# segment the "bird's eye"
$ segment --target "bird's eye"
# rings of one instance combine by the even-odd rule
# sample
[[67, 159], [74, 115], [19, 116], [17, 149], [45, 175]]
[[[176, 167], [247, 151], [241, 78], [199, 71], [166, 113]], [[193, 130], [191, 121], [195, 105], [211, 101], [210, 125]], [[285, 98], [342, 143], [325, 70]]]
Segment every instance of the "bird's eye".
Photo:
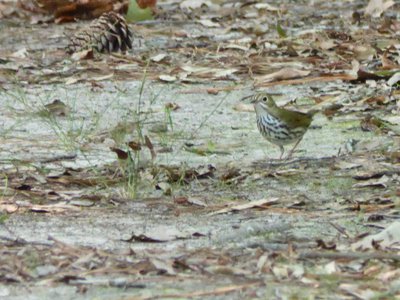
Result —
[[262, 100], [263, 102], [267, 102], [268, 97], [267, 99], [267, 97], [263, 97]]

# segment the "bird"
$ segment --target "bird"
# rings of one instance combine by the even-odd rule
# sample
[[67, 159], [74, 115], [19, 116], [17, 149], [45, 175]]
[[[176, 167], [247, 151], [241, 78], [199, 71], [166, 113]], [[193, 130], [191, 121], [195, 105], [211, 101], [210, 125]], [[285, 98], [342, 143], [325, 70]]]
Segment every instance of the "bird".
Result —
[[253, 95], [250, 102], [254, 103], [255, 113], [256, 111], [257, 126], [263, 137], [273, 144], [279, 146], [281, 153], [279, 159], [282, 159], [284, 152], [284, 145], [292, 144], [295, 143], [293, 147], [290, 151], [286, 159], [288, 159], [292, 156], [293, 152], [300, 142], [310, 125], [314, 115], [318, 111], [314, 110], [306, 113], [290, 110], [277, 106], [273, 98], [269, 93], [261, 92]]

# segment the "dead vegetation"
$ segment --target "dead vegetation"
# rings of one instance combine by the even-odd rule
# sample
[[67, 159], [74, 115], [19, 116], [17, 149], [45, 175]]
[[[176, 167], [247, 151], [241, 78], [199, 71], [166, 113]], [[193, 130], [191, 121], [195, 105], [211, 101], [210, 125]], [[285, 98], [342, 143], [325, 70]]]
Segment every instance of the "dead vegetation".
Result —
[[[266, 2], [185, 0], [181, 1], [159, 1], [152, 11], [154, 19], [128, 25], [133, 33], [132, 51], [102, 54], [92, 50], [76, 51], [72, 56], [66, 53], [67, 37], [89, 25], [76, 18], [95, 18], [106, 10], [126, 11], [126, 1], [41, 1], [41, 9], [27, 1], [0, 1], [0, 101], [2, 105], [0, 135], [0, 296], [23, 296], [22, 285], [47, 300], [50, 291], [73, 286], [68, 295], [114, 299], [214, 298], [223, 299], [398, 299], [400, 295], [399, 281], [400, 239], [399, 217], [400, 193], [400, 112], [398, 84], [400, 79], [399, 6], [392, 1], [346, 2], [338, 1]], [[291, 161], [278, 161], [276, 152], [257, 134], [252, 106], [239, 101], [256, 90], [266, 90], [276, 94], [279, 104], [302, 110], [317, 108], [320, 112]], [[154, 7], [154, 0], [137, 5]], [[105, 295], [95, 294], [98, 287], [104, 288]]]

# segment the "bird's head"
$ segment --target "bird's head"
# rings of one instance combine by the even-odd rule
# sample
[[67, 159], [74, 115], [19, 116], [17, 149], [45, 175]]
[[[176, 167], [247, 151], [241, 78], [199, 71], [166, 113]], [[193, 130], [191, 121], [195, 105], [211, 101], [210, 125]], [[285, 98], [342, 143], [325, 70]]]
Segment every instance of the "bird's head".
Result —
[[253, 95], [251, 99], [251, 103], [258, 104], [264, 108], [266, 109], [271, 108], [277, 107], [277, 106], [271, 95], [266, 93], [258, 93], [254, 95]]

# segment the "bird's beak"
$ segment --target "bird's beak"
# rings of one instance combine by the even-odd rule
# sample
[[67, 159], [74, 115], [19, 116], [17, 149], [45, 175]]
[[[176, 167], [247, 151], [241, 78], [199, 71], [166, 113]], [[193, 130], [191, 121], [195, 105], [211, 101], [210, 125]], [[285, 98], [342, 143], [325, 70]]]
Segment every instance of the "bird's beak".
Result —
[[[248, 100], [248, 99], [253, 97], [253, 95], [248, 95], [250, 96], [246, 96], [240, 99], [242, 100], [239, 101], [244, 101]], [[251, 99], [250, 103], [254, 103], [256, 101], [253, 99]]]

